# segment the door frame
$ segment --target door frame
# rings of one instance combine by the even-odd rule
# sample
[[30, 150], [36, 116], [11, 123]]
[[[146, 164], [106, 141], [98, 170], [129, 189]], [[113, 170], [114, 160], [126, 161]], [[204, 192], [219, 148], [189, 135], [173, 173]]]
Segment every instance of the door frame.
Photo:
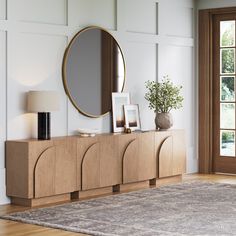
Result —
[[198, 109], [199, 119], [198, 123], [199, 129], [198, 136], [198, 140], [199, 148], [198, 146], [199, 164], [199, 173], [210, 174], [208, 173], [213, 173], [213, 98], [213, 33], [213, 19], [215, 15], [224, 14], [236, 14], [236, 7], [231, 7], [229, 8], [221, 8], [213, 9], [199, 10], [198, 19], [198, 73], [198, 84], [199, 82], [198, 91]]

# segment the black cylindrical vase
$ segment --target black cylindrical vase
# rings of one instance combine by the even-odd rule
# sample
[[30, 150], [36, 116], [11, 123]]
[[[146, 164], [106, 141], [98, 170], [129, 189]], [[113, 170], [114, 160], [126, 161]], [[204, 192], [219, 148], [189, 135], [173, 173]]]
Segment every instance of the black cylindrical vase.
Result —
[[50, 113], [48, 112], [39, 112], [38, 115], [38, 139], [41, 140], [49, 140], [51, 138], [50, 131]]

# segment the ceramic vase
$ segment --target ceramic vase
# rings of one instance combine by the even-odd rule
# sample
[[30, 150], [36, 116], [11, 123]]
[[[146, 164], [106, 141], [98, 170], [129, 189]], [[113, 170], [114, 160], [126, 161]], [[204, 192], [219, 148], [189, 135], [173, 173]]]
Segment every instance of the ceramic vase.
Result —
[[170, 113], [156, 113], [155, 124], [156, 122], [156, 129], [161, 130], [166, 130], [170, 129], [173, 125], [173, 121], [172, 114]]

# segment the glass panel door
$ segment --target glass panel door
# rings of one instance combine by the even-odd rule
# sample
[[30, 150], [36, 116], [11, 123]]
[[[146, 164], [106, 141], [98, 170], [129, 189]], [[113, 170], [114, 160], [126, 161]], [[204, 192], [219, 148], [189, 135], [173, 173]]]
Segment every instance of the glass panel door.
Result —
[[[213, 98], [213, 133], [214, 135], [213, 140], [214, 172], [232, 173], [236, 173], [236, 148], [235, 142], [236, 120], [236, 110], [235, 89], [236, 65], [235, 60], [236, 46], [235, 42], [236, 34], [236, 16], [232, 15], [219, 15], [215, 17], [213, 31], [213, 72], [214, 81], [213, 90], [214, 97]], [[234, 170], [232, 166], [235, 166]]]

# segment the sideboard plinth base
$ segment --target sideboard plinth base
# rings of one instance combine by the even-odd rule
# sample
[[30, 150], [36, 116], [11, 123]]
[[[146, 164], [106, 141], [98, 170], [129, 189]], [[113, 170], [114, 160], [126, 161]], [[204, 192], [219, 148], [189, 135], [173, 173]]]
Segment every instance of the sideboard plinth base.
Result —
[[64, 194], [52, 196], [40, 198], [30, 199], [21, 198], [15, 197], [11, 197], [11, 203], [14, 205], [19, 205], [29, 207], [34, 207], [38, 206], [51, 204], [65, 202], [70, 201], [71, 199], [70, 193], [66, 194]]
[[79, 199], [91, 198], [96, 196], [100, 196], [110, 194], [112, 194], [113, 190], [112, 191], [112, 187], [102, 187], [104, 188], [93, 189], [89, 190], [79, 191]]
[[156, 180], [156, 186], [159, 187], [165, 185], [178, 183], [182, 182], [182, 175], [177, 175], [175, 176], [168, 177], [162, 178], [160, 178]]

